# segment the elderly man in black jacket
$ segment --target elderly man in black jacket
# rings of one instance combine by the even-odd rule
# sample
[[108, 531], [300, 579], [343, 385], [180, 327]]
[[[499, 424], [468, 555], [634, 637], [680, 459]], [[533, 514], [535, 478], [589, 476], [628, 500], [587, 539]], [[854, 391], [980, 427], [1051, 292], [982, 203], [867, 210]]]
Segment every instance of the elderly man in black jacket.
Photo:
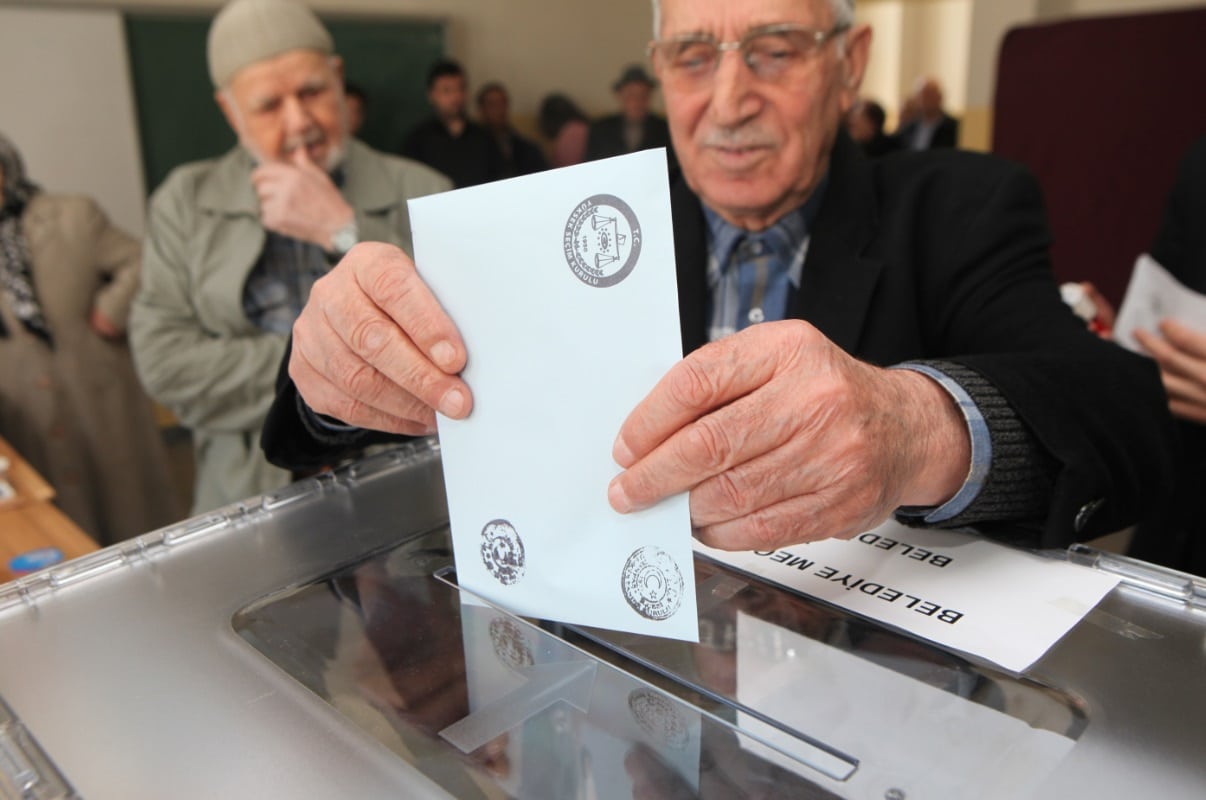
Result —
[[[1157, 502], [1170, 473], [1171, 423], [1154, 366], [1090, 335], [1061, 304], [1048, 262], [1048, 238], [1037, 185], [1022, 169], [987, 157], [953, 152], [909, 155], [867, 162], [841, 131], [841, 118], [856, 98], [868, 57], [871, 30], [854, 22], [850, 0], [666, 0], [655, 3], [654, 59], [682, 172], [671, 177], [684, 358], [664, 376], [618, 430], [613, 455], [623, 470], [606, 488], [613, 508], [626, 514], [688, 490], [695, 534], [708, 545], [730, 549], [765, 549], [866, 530], [894, 513], [924, 525], [1020, 525], [1029, 543], [1051, 546], [1123, 527]], [[387, 435], [431, 433], [435, 410], [456, 419], [472, 413], [472, 389], [457, 376], [469, 356], [459, 335], [404, 254], [394, 248], [364, 245], [352, 253], [315, 290], [295, 329], [292, 355], [264, 440], [273, 458], [293, 464], [317, 463]], [[549, 391], [557, 392], [557, 365], [549, 364]]]

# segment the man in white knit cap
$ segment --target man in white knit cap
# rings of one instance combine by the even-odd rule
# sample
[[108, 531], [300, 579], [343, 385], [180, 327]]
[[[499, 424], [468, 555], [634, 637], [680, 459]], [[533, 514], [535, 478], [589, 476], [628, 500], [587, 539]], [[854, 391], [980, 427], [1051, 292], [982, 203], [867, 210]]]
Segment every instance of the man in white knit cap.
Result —
[[151, 198], [141, 286], [129, 328], [138, 371], [149, 392], [193, 431], [198, 472], [193, 511], [197, 514], [288, 483], [289, 472], [270, 466], [259, 451], [259, 432], [274, 392], [274, 382], [291, 327], [314, 284], [358, 241], [384, 241], [412, 250], [406, 199], [451, 188], [446, 178], [421, 164], [376, 152], [348, 136], [341, 63], [328, 32], [309, 8], [290, 0], [232, 0], [215, 17], [208, 35], [208, 63], [217, 101], [240, 144], [220, 158], [184, 165], [173, 171]]

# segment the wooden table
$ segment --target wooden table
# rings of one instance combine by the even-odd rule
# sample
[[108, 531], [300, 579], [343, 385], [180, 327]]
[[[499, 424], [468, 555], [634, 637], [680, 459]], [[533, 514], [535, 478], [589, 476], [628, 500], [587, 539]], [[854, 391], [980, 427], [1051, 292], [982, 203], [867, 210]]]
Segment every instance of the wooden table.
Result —
[[0, 502], [0, 584], [16, 577], [8, 567], [12, 558], [21, 554], [47, 547], [57, 548], [67, 560], [95, 551], [99, 546], [53, 504], [54, 490], [4, 439], [0, 437], [0, 454], [8, 458], [10, 465], [5, 478], [16, 491], [16, 496]]

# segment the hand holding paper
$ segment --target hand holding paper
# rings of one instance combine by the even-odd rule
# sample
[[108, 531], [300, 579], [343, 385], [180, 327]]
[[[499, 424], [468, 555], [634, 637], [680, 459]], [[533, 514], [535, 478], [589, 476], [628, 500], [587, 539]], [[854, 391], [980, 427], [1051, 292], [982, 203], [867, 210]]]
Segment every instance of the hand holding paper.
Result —
[[472, 395], [458, 375], [466, 363], [466, 350], [458, 330], [417, 273], [412, 261], [398, 248], [380, 243], [362, 243], [353, 248], [339, 265], [315, 284], [309, 300], [294, 326], [289, 373], [311, 409], [354, 426], [418, 436], [435, 431], [435, 407], [450, 418], [464, 418], [472, 408]]
[[[474, 391], [473, 414], [439, 417], [444, 473], [460, 585], [518, 614], [691, 640], [698, 636], [687, 495], [671, 497], [640, 514], [619, 515], [607, 505], [606, 489], [617, 468], [611, 457], [612, 442], [625, 414], [682, 356], [665, 152], [659, 149], [410, 201], [416, 257], [430, 290], [458, 325], [468, 354], [461, 377]], [[397, 384], [432, 405], [440, 393], [423, 394], [423, 381], [404, 383]], [[422, 328], [406, 325], [417, 349], [431, 354]]]
[[900, 506], [937, 506], [954, 496], [967, 476], [971, 453], [966, 424], [950, 396], [934, 380], [913, 371], [880, 369], [853, 359], [806, 322], [784, 321], [754, 326], [693, 353], [673, 368], [628, 417], [615, 444], [615, 460], [628, 470], [611, 482], [611, 505], [622, 512], [645, 508], [671, 494], [690, 490], [691, 519], [703, 544], [726, 550], [760, 550], [831, 537], [848, 538], [876, 526]]
[[1206, 422], [1206, 297], [1185, 287], [1147, 254], [1138, 259], [1117, 319], [1116, 338], [1126, 347], [1152, 356], [1160, 366], [1161, 376], [1170, 400], [1170, 409], [1176, 417], [1200, 423]]

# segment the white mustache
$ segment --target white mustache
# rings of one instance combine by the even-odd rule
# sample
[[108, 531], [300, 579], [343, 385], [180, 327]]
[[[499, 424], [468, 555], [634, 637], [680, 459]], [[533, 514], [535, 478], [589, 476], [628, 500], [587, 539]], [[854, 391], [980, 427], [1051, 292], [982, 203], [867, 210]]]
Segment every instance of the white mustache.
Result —
[[742, 149], [772, 147], [776, 144], [774, 138], [759, 129], [747, 126], [735, 128], [723, 128], [711, 129], [705, 133], [700, 144], [704, 147], [726, 149]]

